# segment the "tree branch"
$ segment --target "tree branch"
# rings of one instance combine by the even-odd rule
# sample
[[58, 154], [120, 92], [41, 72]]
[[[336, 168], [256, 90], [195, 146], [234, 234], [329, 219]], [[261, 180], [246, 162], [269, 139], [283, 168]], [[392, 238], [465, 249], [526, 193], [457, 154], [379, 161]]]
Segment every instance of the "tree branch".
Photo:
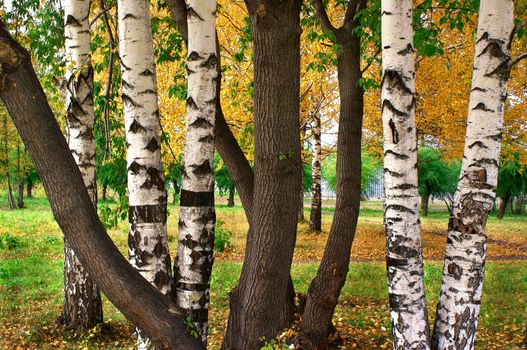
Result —
[[188, 42], [188, 35], [187, 12], [187, 6], [185, 0], [164, 0], [171, 13], [186, 43]]
[[520, 62], [522, 60], [526, 58], [527, 58], [527, 52], [526, 52], [510, 60], [509, 65], [510, 69], [512, 67], [516, 64]]
[[324, 6], [322, 0], [312, 0], [313, 5], [316, 9], [317, 15], [321, 24], [322, 29], [330, 32], [335, 33], [337, 29], [332, 25]]

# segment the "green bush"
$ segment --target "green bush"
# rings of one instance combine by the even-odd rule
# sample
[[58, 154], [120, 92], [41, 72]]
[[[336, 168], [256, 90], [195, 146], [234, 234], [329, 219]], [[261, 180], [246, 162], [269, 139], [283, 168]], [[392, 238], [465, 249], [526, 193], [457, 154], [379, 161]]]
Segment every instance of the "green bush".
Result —
[[228, 230], [223, 227], [224, 223], [223, 221], [219, 220], [217, 222], [216, 220], [215, 232], [215, 236], [214, 247], [217, 252], [222, 252], [230, 246], [230, 239], [232, 235], [232, 232]]

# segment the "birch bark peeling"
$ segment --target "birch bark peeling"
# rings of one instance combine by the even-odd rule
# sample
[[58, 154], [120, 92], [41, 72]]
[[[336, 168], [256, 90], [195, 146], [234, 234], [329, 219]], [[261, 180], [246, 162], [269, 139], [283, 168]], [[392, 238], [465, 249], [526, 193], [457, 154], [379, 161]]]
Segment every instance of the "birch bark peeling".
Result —
[[[124, 109], [127, 149], [127, 165], [129, 204], [129, 219], [130, 227], [128, 239], [129, 261], [141, 274], [145, 279], [156, 287], [165, 295], [171, 291], [171, 265], [166, 232], [166, 207], [167, 203], [161, 158], [160, 136], [161, 132], [158, 107], [156, 73], [154, 59], [150, 19], [150, 2], [145, 0], [137, 1], [118, 0], [119, 44], [123, 87], [122, 94]], [[138, 348], [145, 349], [151, 346], [149, 341], [143, 337], [139, 331]]]
[[437, 310], [433, 340], [434, 349], [473, 349], [482, 294], [486, 248], [486, 240], [485, 227], [488, 214], [492, 209], [495, 198], [497, 181], [506, 87], [510, 68], [510, 47], [514, 24], [513, 17], [514, 5], [512, 0], [481, 1], [474, 58], [472, 83], [467, 122], [467, 128], [461, 174], [454, 200], [453, 211], [450, 219], [444, 264], [442, 286]]
[[384, 138], [385, 196], [386, 257], [387, 265], [390, 308], [392, 324], [393, 349], [429, 349], [429, 328], [427, 316], [427, 306], [425, 296], [422, 252], [418, 206], [419, 201], [418, 186], [417, 153], [415, 118], [415, 82], [412, 13], [412, 0], [382, 0], [382, 25], [383, 73], [381, 99]]
[[[88, 0], [65, 0], [64, 9], [66, 67], [65, 78], [65, 100], [67, 116], [67, 124], [68, 146], [79, 168], [93, 205], [97, 207], [96, 165], [95, 160], [95, 142], [93, 133], [94, 121], [93, 90], [93, 70], [91, 64], [89, 22], [89, 12], [90, 4]], [[66, 237], [64, 237], [64, 301], [61, 322], [70, 328], [78, 328], [85, 329], [90, 328], [103, 321], [101, 297], [97, 286], [79, 261]]]
[[210, 297], [210, 282], [213, 260], [215, 214], [214, 203], [214, 178], [213, 174], [214, 160], [214, 132], [217, 95], [218, 65], [216, 42], [216, 0], [194, 0], [188, 2], [187, 16], [188, 32], [188, 53], [187, 61], [188, 83], [188, 95], [186, 109], [186, 136], [184, 149], [182, 185], [180, 202], [179, 238], [175, 270], [176, 289], [178, 305], [192, 320], [204, 344], [206, 344], [208, 329], [208, 312]]

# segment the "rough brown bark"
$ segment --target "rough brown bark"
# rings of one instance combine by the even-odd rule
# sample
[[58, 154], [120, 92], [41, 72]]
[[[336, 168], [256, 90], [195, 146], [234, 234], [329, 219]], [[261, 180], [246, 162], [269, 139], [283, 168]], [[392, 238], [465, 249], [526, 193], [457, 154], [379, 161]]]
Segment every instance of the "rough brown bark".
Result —
[[17, 206], [20, 210], [21, 209], [25, 208], [24, 199], [23, 201], [24, 195], [24, 185], [21, 173], [20, 154], [20, 145], [18, 145], [17, 148]]
[[430, 195], [427, 193], [421, 196], [421, 210], [422, 216], [427, 216], [428, 214], [429, 203]]
[[336, 31], [337, 42], [343, 47], [338, 55], [338, 63], [337, 67], [340, 98], [340, 111], [337, 150], [337, 194], [334, 218], [322, 260], [316, 276], [309, 287], [303, 320], [300, 327], [301, 335], [299, 339], [300, 345], [306, 348], [324, 348], [332, 323], [332, 316], [347, 275], [351, 250], [356, 228], [360, 206], [361, 164], [361, 134], [363, 111], [363, 90], [358, 83], [361, 77], [360, 62], [360, 38], [352, 33], [352, 29], [358, 24], [353, 21], [349, 21], [340, 29]]
[[91, 202], [80, 173], [50, 108], [45, 95], [31, 64], [29, 53], [12, 39], [2, 21], [0, 19], [0, 97], [9, 111], [21, 137], [29, 151], [42, 180], [56, 220], [83, 264], [92, 274], [98, 284], [110, 300], [129, 320], [142, 329], [164, 349], [202, 349], [200, 342], [189, 334], [180, 311], [171, 302], [139, 275], [120, 253], [104, 229]]
[[234, 201], [234, 197], [235, 191], [234, 187], [230, 187], [232, 188], [229, 188], [229, 193], [227, 205], [229, 207], [233, 207], [235, 205]]
[[289, 274], [296, 237], [299, 187], [301, 178], [300, 173], [299, 101], [300, 27], [299, 19], [301, 1], [247, 1], [252, 27], [254, 42], [254, 80], [255, 84], [254, 105], [255, 127], [255, 175], [252, 232], [247, 239], [247, 247], [239, 285], [231, 294], [231, 309], [226, 337], [223, 345], [223, 349], [254, 349], [259, 347], [263, 341], [273, 339], [284, 326], [282, 317], [276, 317], [284, 311], [283, 306], [290, 297]]
[[497, 217], [499, 219], [503, 219], [504, 216], [506, 211], [507, 206], [510, 200], [510, 196], [507, 195], [500, 198], [500, 203], [498, 208]]

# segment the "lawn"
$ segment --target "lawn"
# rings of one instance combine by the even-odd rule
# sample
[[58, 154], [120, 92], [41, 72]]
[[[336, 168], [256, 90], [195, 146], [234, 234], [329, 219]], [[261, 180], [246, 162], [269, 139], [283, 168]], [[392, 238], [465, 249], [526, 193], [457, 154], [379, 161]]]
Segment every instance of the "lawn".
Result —
[[[42, 193], [38, 191], [37, 198], [26, 201], [27, 209], [10, 211], [5, 206], [5, 198], [1, 198], [0, 219], [0, 349], [131, 349], [134, 345], [131, 336], [133, 328], [105, 298], [105, 324], [81, 335], [71, 333], [54, 324], [61, 310], [62, 294], [62, 235], [52, 216], [49, 206]], [[363, 202], [348, 278], [343, 290], [334, 321], [342, 335], [345, 349], [390, 349], [390, 328], [384, 260], [384, 236], [382, 224], [382, 202]], [[502, 221], [490, 216], [488, 223], [489, 244], [484, 296], [480, 318], [477, 349], [517, 349], [525, 334], [527, 295], [527, 216], [506, 216]], [[232, 232], [230, 248], [216, 256], [212, 279], [210, 349], [218, 349], [224, 332], [228, 315], [228, 292], [235, 286], [240, 272], [247, 226], [242, 207], [228, 208], [220, 197], [217, 208], [217, 216], [223, 230]], [[431, 321], [434, 315], [440, 284], [443, 253], [448, 216], [443, 206], [434, 204], [429, 216], [422, 219], [425, 262], [425, 281]], [[333, 201], [324, 201], [323, 234], [309, 232], [307, 224], [300, 224], [292, 274], [297, 292], [305, 293], [311, 279], [315, 275], [331, 223]], [[171, 207], [168, 226], [171, 253], [176, 252], [177, 236], [177, 207]], [[123, 222], [109, 232], [122, 252], [126, 252], [127, 225]], [[306, 201], [306, 218], [309, 213]]]

